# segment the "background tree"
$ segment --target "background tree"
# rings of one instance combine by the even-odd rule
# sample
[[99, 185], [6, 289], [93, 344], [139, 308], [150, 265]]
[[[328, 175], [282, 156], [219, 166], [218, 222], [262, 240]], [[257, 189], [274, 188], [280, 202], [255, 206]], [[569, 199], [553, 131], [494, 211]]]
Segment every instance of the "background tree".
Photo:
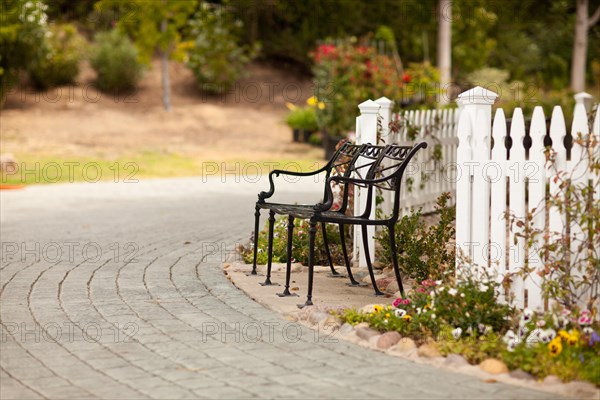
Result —
[[47, 7], [42, 1], [9, 0], [3, 0], [0, 4], [0, 106], [4, 104], [6, 94], [16, 82], [18, 72], [24, 68], [28, 68], [44, 56], [46, 52], [45, 43], [45, 38], [47, 31], [47, 16], [45, 11]]
[[576, 15], [575, 30], [573, 46], [571, 73], [571, 89], [575, 92], [585, 91], [586, 63], [587, 59], [588, 37], [589, 30], [597, 23], [600, 18], [600, 7], [599, 5], [591, 17], [589, 14], [589, 0], [576, 0]]
[[96, 10], [100, 12], [111, 8], [120, 10], [122, 16], [117, 23], [118, 28], [130, 36], [138, 49], [140, 58], [142, 62], [149, 64], [154, 53], [158, 51], [161, 61], [161, 74], [163, 93], [162, 99], [165, 110], [171, 111], [172, 107], [170, 97], [169, 60], [178, 57], [177, 46], [182, 41], [181, 32], [200, 3], [193, 1], [170, 1], [162, 0], [158, 1], [132, 0], [125, 2], [114, 0], [100, 0], [96, 5]]
[[440, 87], [445, 90], [441, 93], [440, 103], [445, 104], [449, 102], [451, 93], [448, 92], [448, 86], [451, 82], [451, 60], [452, 38], [452, 0], [439, 0], [438, 21], [438, 34], [437, 57], [437, 63], [440, 74]]

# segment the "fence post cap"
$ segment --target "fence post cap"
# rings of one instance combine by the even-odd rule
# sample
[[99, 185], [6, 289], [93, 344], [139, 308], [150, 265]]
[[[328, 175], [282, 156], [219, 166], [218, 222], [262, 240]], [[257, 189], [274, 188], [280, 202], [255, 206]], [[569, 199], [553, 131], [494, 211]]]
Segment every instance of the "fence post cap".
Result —
[[374, 101], [369, 99], [358, 105], [359, 111], [360, 109], [361, 114], [377, 114], [381, 107], [379, 104]]
[[581, 104], [585, 107], [586, 111], [586, 112], [590, 112], [592, 110], [593, 96], [590, 94], [586, 92], [580, 92], [578, 93], [577, 93], [573, 96], [577, 105]]
[[374, 101], [378, 104], [382, 107], [380, 108], [392, 108], [394, 103], [394, 101], [384, 96]]
[[457, 103], [460, 105], [472, 104], [487, 105], [493, 105], [495, 102], [498, 96], [495, 92], [485, 89], [479, 86], [473, 88], [458, 95]]
[[592, 99], [593, 97], [592, 95], [586, 92], [579, 92], [574, 95], [574, 100], [575, 98], [576, 102], [581, 102], [587, 99]]

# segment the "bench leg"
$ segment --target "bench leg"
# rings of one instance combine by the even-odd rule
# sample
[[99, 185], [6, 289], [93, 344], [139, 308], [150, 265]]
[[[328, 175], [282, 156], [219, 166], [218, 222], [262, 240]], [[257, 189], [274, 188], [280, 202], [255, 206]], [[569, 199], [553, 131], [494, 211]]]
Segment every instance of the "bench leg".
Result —
[[368, 238], [367, 225], [362, 225], [362, 234], [363, 244], [368, 270], [375, 293], [376, 296], [381, 296], [385, 294], [379, 290], [377, 286], [370, 257], [368, 242]]
[[350, 285], [356, 286], [360, 285], [360, 283], [354, 279], [351, 269], [350, 263], [348, 255], [347, 250], [345, 239], [345, 235], [344, 226], [343, 224], [339, 224], [340, 237], [343, 255], [348, 276], [350, 280]]
[[396, 248], [395, 239], [395, 229], [394, 225], [389, 225], [390, 248], [393, 262], [393, 266], [401, 297], [404, 297], [404, 291], [401, 277], [398, 264]]
[[291, 273], [292, 253], [292, 247], [294, 224], [294, 217], [290, 215], [288, 219], [287, 245], [287, 255], [286, 276], [285, 287], [283, 293], [277, 293], [278, 297], [297, 296], [297, 294], [292, 294], [289, 290]]
[[253, 265], [251, 275], [257, 275], [257, 260], [258, 242], [259, 230], [260, 212], [260, 208], [257, 206], [255, 209], [255, 223], [254, 234]]
[[314, 274], [314, 252], [316, 229], [316, 222], [311, 221], [309, 231], [309, 263], [308, 282], [307, 301], [303, 304], [299, 304], [298, 307], [301, 308], [313, 305], [312, 298], [312, 294]]
[[267, 273], [265, 282], [260, 284], [263, 286], [275, 285], [277, 284], [272, 283], [270, 278], [271, 278], [272, 259], [273, 253], [273, 240], [274, 232], [275, 212], [272, 210], [270, 210], [269, 215], [269, 226], [268, 249], [268, 256]]
[[330, 266], [331, 274], [335, 276], [341, 276], [335, 269], [333, 263], [329, 246], [328, 240], [327, 238], [326, 225], [325, 223], [321, 223], [322, 232], [326, 253], [328, 260]]

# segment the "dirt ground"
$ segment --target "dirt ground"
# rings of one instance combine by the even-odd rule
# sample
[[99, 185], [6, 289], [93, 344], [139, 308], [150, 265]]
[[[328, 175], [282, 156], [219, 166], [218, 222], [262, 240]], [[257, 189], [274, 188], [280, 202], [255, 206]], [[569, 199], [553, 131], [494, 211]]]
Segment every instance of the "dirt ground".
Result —
[[291, 143], [291, 131], [283, 122], [286, 112], [285, 101], [301, 104], [313, 94], [310, 79], [276, 66], [257, 64], [249, 65], [247, 77], [241, 81], [225, 96], [210, 96], [198, 89], [193, 74], [182, 65], [170, 62], [173, 112], [169, 113], [163, 110], [159, 62], [155, 60], [151, 69], [147, 71], [137, 91], [127, 95], [113, 95], [99, 92], [93, 85], [94, 73], [88, 65], [83, 66], [77, 85], [61, 87], [40, 94], [24, 86], [13, 89], [1, 111], [0, 143], [1, 153], [12, 153], [18, 159], [21, 155], [34, 156], [40, 155], [63, 158], [78, 157], [114, 159], [142, 152], [177, 155], [203, 161], [237, 160], [318, 159], [322, 157], [323, 150], [308, 145]]
[[[307, 269], [299, 264], [293, 264], [290, 285], [290, 291], [299, 297], [278, 297], [277, 294], [283, 291], [285, 283], [285, 264], [273, 263], [271, 282], [279, 284], [275, 286], [262, 286], [258, 283], [265, 281], [266, 266], [262, 265], [257, 266], [259, 276], [247, 275], [252, 269], [251, 265], [238, 262], [224, 264], [224, 271], [233, 284], [242, 290], [251, 298], [264, 306], [292, 319], [297, 319], [299, 311], [297, 305], [305, 303], [308, 276]], [[391, 295], [381, 296], [375, 296], [372, 286], [366, 282], [361, 287], [348, 286], [348, 279], [343, 266], [336, 266], [337, 271], [342, 275], [333, 278], [330, 273], [329, 267], [315, 266], [313, 300], [314, 304], [324, 309], [351, 308], [359, 309], [367, 305], [376, 303], [389, 304], [395, 298]], [[358, 279], [366, 278], [366, 271], [353, 270], [353, 275]]]

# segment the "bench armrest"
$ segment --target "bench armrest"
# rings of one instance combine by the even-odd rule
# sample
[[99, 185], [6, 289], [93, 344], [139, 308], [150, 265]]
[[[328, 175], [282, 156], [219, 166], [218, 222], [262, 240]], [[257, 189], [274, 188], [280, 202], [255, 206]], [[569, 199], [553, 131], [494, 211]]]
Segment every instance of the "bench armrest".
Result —
[[260, 202], [264, 202], [265, 199], [272, 197], [275, 191], [275, 187], [273, 179], [273, 176], [286, 175], [296, 176], [303, 177], [312, 176], [328, 170], [331, 163], [327, 163], [326, 165], [319, 169], [314, 171], [305, 172], [301, 172], [281, 170], [276, 169], [271, 171], [268, 176], [270, 187], [269, 192], [261, 191], [258, 196]]

